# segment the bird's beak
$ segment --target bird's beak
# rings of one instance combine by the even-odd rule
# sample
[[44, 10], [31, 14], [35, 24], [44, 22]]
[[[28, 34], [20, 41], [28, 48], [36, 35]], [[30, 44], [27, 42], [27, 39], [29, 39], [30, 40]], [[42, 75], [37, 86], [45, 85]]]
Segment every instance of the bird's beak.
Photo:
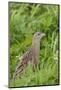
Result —
[[45, 35], [45, 33], [43, 33], [42, 32], [41, 37], [44, 37]]

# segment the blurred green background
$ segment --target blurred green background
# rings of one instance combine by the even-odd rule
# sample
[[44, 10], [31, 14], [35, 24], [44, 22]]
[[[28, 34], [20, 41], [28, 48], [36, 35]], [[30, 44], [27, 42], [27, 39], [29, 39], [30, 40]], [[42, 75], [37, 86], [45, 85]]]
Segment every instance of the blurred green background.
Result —
[[[11, 2], [13, 3], [9, 3], [9, 31], [10, 47], [10, 56], [9, 65], [10, 63], [9, 68], [10, 70], [9, 75], [10, 83], [9, 81], [9, 86], [12, 87], [28, 86], [43, 85], [54, 85], [59, 84], [58, 71], [58, 41], [59, 23], [58, 21], [59, 7], [58, 5], [50, 5], [38, 4], [19, 3], [15, 3]], [[27, 72], [22, 75], [23, 78], [18, 78], [14, 81], [12, 80], [13, 76], [16, 66], [17, 65], [19, 61], [19, 56], [20, 58], [23, 54], [24, 53], [32, 46], [32, 39], [35, 32], [38, 32], [36, 31], [40, 31], [45, 33], [46, 35], [47, 36], [43, 39], [42, 40], [40, 44], [40, 69], [37, 73], [37, 71], [34, 73], [31, 68], [33, 67], [28, 67], [26, 71]]]

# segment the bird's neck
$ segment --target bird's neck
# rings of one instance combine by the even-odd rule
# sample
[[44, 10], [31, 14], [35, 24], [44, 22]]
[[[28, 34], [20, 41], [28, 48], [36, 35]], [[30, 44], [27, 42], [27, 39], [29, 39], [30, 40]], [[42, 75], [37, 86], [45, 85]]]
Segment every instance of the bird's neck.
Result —
[[38, 55], [39, 55], [40, 47], [40, 40], [37, 39], [33, 39], [32, 46], [33, 52], [37, 54]]
[[40, 45], [40, 40], [34, 39], [33, 38], [32, 47], [32, 56], [33, 62], [36, 66], [39, 62], [39, 57]]

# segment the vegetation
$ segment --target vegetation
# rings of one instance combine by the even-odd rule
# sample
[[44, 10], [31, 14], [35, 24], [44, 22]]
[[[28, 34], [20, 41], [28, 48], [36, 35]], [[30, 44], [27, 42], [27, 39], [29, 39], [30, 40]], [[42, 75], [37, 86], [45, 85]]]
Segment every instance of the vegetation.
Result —
[[[25, 86], [46, 85], [54, 85], [59, 84], [58, 71], [58, 34], [59, 30], [58, 25], [58, 7], [59, 9], [58, 5], [51, 5], [35, 4], [19, 3], [9, 3], [9, 11], [10, 9], [9, 16], [9, 27], [10, 31], [9, 29], [10, 41], [10, 62], [9, 60], [10, 67], [9, 65], [10, 71], [9, 79], [10, 77], [9, 87], [16, 87]], [[22, 75], [22, 78], [18, 78], [14, 81], [12, 80], [13, 76], [16, 66], [19, 61], [19, 57], [20, 57], [31, 47], [32, 43], [32, 39], [35, 32], [38, 32], [36, 31], [40, 31], [45, 33], [46, 35], [41, 42], [40, 47], [40, 70], [39, 70], [35, 72], [32, 71], [32, 66], [27, 67], [27, 68], [26, 72]]]

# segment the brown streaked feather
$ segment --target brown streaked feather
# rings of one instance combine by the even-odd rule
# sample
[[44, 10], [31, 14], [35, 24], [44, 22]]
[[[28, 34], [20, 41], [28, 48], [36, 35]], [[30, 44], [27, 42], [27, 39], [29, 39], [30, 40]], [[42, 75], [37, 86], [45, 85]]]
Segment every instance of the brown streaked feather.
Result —
[[29, 50], [23, 55], [22, 60], [20, 60], [20, 63], [19, 61], [17, 68], [16, 66], [16, 70], [14, 74], [13, 79], [14, 79], [22, 73], [28, 65], [29, 61], [31, 64], [32, 56], [32, 48]]

